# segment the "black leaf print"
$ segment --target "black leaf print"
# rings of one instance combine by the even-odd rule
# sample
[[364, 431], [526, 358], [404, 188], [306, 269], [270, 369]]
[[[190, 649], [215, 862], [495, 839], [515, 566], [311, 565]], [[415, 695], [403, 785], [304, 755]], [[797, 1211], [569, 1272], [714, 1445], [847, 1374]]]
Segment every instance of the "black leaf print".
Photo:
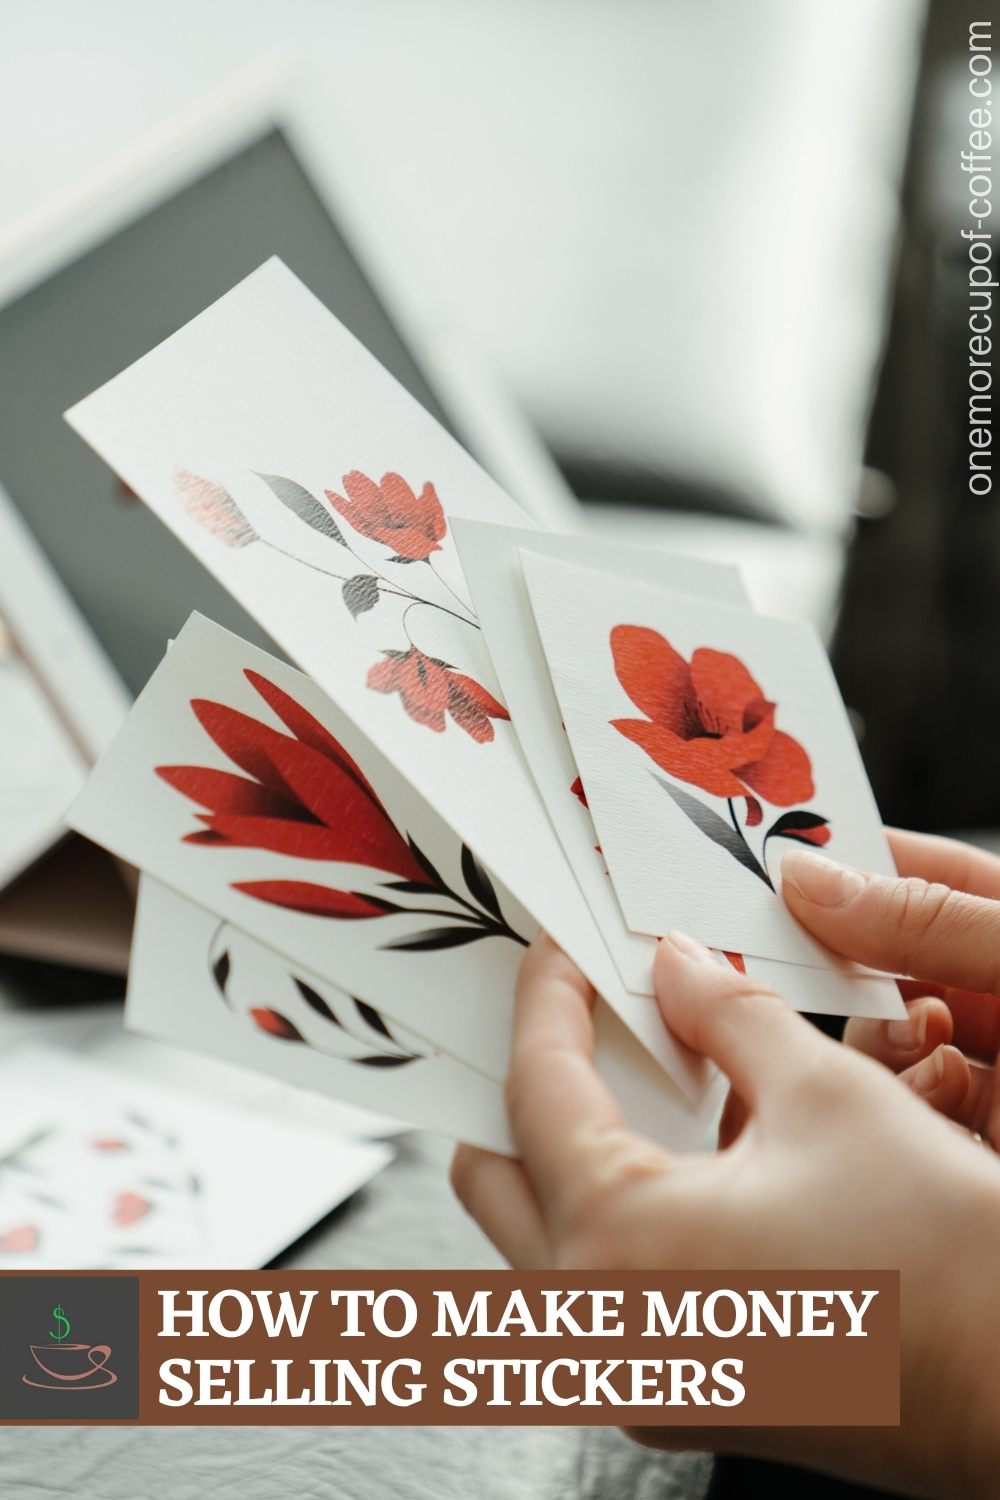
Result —
[[408, 835], [407, 842], [414, 857], [421, 868], [425, 870], [432, 882], [440, 888], [443, 886], [441, 877], [436, 869], [429, 859], [418, 847], [412, 837]]
[[362, 1018], [371, 1029], [395, 1044], [396, 1040], [380, 1015], [373, 1007], [356, 998], [354, 1002]]
[[[331, 1008], [313, 988], [293, 975], [295, 985], [303, 999], [314, 1011], [349, 1035], [357, 1036], [334, 1012]], [[394, 1048], [399, 1049], [400, 1045], [378, 1011], [365, 1002], [355, 997], [350, 997], [361, 1019], [368, 1029], [384, 1039]], [[344, 1059], [354, 1064], [376, 1067], [395, 1067], [420, 1059], [421, 1053], [397, 1051], [391, 1054], [373, 1054]]]
[[226, 997], [226, 987], [231, 967], [231, 962], [228, 950], [224, 950], [211, 965], [212, 976], [221, 994]]
[[296, 977], [292, 976], [295, 986], [305, 1003], [315, 1012], [325, 1019], [344, 1029], [341, 1022], [324, 999], [310, 986]]
[[816, 830], [829, 827], [829, 820], [819, 815], [799, 810], [783, 814], [772, 824], [765, 837], [765, 842], [772, 837], [791, 839], [814, 846], [825, 841], [816, 837]]
[[481, 926], [475, 925], [464, 927], [445, 927], [425, 930], [406, 938], [382, 945], [384, 950], [419, 952], [450, 948], [464, 945], [482, 938], [484, 934]]
[[328, 510], [308, 491], [296, 482], [283, 476], [260, 473], [258, 477], [264, 481], [282, 504], [313, 530], [342, 545], [346, 545], [341, 531]]
[[357, 618], [361, 614], [371, 610], [378, 603], [379, 587], [377, 579], [371, 574], [358, 574], [346, 581], [343, 586], [342, 597], [353, 618]]
[[765, 871], [737, 832], [710, 808], [672, 782], [654, 774], [653, 778], [668, 794], [680, 810], [706, 835], [729, 853], [742, 865], [770, 887], [771, 883]]
[[488, 911], [498, 919], [502, 919], [502, 913], [498, 897], [485, 869], [468, 846], [463, 844], [461, 858], [462, 874], [471, 895]]
[[419, 1054], [395, 1055], [376, 1054], [370, 1056], [351, 1059], [354, 1063], [363, 1066], [375, 1068], [393, 1068], [403, 1066], [415, 1061], [419, 1060]]

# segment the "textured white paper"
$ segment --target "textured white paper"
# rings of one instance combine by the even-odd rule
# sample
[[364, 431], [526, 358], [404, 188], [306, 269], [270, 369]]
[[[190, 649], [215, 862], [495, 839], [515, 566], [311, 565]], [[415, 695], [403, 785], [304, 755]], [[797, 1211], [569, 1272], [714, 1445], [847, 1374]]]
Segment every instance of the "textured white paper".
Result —
[[[130, 1027], [168, 1041], [192, 1047], [302, 1087], [363, 1106], [391, 1112], [420, 1127], [504, 1154], [514, 1153], [501, 1089], [497, 1084], [390, 1023], [396, 1042], [422, 1055], [392, 1069], [372, 1068], [358, 1061], [378, 1043], [327, 984], [157, 882], [142, 877], [126, 1017]], [[697, 1107], [690, 1106], [607, 1006], [597, 1006], [595, 1017], [597, 1067], [615, 1094], [632, 1129], [680, 1152], [705, 1149], [721, 1102], [721, 1082], [706, 1090]], [[330, 1039], [329, 1028], [294, 1002], [289, 981], [295, 974], [310, 981], [353, 1029], [348, 1049]], [[308, 1044], [284, 1042], [254, 1025], [248, 1012], [259, 1005], [284, 1009], [308, 1037]], [[231, 956], [227, 1005], [212, 977], [206, 954], [218, 955], [223, 946]]]
[[[505, 1154], [512, 1150], [500, 1085], [389, 1021], [395, 1047], [366, 1026], [346, 994], [303, 968], [146, 875], [141, 879], [126, 1012], [126, 1024], [135, 1031], [202, 1051], [306, 1089], [405, 1120], [410, 1124]], [[342, 1030], [309, 1011], [294, 985], [296, 976], [316, 990], [351, 1030]], [[270, 1010], [289, 1017], [305, 1041], [287, 1041], [255, 1024], [253, 1010]], [[222, 952], [230, 957], [223, 988], [212, 974]], [[374, 1058], [410, 1058], [381, 1067]]]
[[[385, 1145], [354, 1141], [202, 1101], [144, 1079], [139, 1085], [118, 1071], [48, 1048], [18, 1048], [0, 1063], [0, 1083], [6, 1108], [17, 1114], [45, 1112], [46, 1126], [17, 1155], [0, 1160], [0, 1269], [138, 1267], [258, 1267], [267, 1263], [388, 1163], [393, 1153]], [[33, 1248], [11, 1249], [31, 1228], [37, 1229]]]
[[815, 791], [795, 806], [829, 819], [832, 835], [827, 848], [834, 859], [889, 874], [894, 866], [848, 719], [822, 648], [812, 629], [609, 575], [524, 551], [522, 557], [526, 582], [549, 667], [611, 877], [629, 928], [656, 936], [676, 925], [712, 947], [786, 962], [826, 967], [836, 965], [832, 955], [803, 932], [780, 900], [780, 853], [787, 845], [777, 838], [762, 855], [761, 836], [785, 808], [766, 803], [759, 830], [741, 829], [739, 840], [750, 846], [773, 889], [686, 816], [663, 786], [668, 783], [719, 822], [740, 816], [742, 808], [673, 774], [613, 725], [645, 718], [616, 678], [610, 638], [616, 627], [636, 627], [659, 633], [687, 663], [698, 648], [734, 655], [747, 667], [776, 711], [776, 727], [808, 749]]

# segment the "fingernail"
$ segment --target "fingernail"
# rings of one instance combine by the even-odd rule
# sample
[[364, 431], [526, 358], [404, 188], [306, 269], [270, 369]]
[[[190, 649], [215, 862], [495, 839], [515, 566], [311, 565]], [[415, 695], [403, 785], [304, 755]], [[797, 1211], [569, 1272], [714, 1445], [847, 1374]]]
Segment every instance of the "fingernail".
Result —
[[865, 876], [854, 869], [841, 865], [823, 856], [802, 850], [793, 850], [785, 854], [781, 868], [782, 880], [790, 885], [808, 901], [823, 907], [835, 907], [847, 904], [861, 893], [865, 884]]
[[900, 1051], [915, 1051], [922, 1048], [926, 1040], [928, 1016], [926, 1006], [906, 1019], [889, 1022], [886, 1031], [887, 1038], [892, 1047]]
[[940, 1084], [944, 1076], [944, 1056], [942, 1047], [938, 1047], [932, 1054], [921, 1063], [913, 1076], [912, 1085], [915, 1091], [925, 1094], [933, 1092]]
[[668, 933], [666, 940], [683, 955], [690, 960], [700, 962], [715, 963], [710, 950], [692, 938], [681, 932], [674, 930]]

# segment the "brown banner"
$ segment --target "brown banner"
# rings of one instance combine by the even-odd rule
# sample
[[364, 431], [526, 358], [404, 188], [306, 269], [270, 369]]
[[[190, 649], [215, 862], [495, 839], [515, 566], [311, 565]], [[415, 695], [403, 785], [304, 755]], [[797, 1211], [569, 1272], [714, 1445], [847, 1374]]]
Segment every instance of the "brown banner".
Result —
[[165, 1271], [137, 1273], [0, 1274], [0, 1422], [137, 1422], [153, 1425], [269, 1425], [600, 1424], [708, 1426], [895, 1425], [899, 1419], [899, 1278], [896, 1272], [591, 1273]]

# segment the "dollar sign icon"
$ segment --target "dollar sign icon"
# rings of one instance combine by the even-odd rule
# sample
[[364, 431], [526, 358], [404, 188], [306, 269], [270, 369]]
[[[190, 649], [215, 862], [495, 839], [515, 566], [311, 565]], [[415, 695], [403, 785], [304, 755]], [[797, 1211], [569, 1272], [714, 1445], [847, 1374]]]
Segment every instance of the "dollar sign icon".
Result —
[[50, 1338], [59, 1344], [66, 1339], [71, 1329], [71, 1324], [65, 1314], [61, 1304], [57, 1304], [52, 1311], [52, 1315], [59, 1328], [50, 1332]]

